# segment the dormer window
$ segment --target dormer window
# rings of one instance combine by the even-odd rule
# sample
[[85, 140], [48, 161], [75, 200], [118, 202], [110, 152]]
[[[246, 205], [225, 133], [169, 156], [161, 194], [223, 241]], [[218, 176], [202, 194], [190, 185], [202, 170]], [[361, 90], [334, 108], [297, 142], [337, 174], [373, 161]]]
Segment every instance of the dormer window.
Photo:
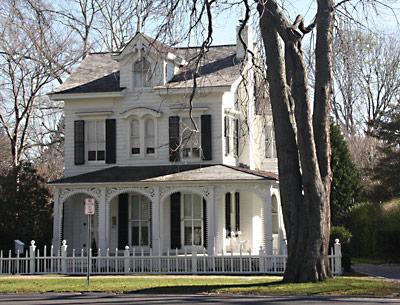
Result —
[[146, 58], [143, 57], [137, 61], [133, 64], [133, 84], [134, 88], [138, 88], [149, 87], [151, 86], [151, 66], [149, 62]]

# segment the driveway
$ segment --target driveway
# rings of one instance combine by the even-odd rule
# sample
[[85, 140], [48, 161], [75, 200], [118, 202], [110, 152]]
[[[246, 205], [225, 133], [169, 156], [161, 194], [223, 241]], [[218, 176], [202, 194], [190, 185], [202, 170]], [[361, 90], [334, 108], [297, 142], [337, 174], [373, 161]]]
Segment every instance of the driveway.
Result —
[[400, 265], [398, 264], [383, 264], [379, 265], [367, 264], [353, 264], [352, 266], [353, 270], [359, 273], [371, 276], [382, 277], [387, 279], [396, 280], [400, 280]]
[[164, 305], [180, 304], [185, 303], [196, 305], [197, 304], [210, 304], [214, 305], [225, 304], [250, 304], [255, 305], [259, 304], [280, 305], [326, 305], [330, 304], [351, 305], [369, 305], [376, 304], [391, 305], [400, 305], [400, 299], [376, 298], [370, 298], [326, 297], [281, 296], [241, 296], [219, 295], [153, 295], [121, 294], [118, 295], [108, 294], [13, 294], [0, 295], [0, 304], [26, 305], [49, 304], [86, 304], [105, 305], [116, 304], [125, 305], [129, 304]]

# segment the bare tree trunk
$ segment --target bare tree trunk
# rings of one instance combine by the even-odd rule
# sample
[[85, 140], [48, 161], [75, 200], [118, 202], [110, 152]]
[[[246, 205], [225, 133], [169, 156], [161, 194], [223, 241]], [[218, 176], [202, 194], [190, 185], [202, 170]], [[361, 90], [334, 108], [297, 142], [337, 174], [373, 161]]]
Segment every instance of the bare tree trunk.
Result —
[[[329, 117], [331, 90], [330, 53], [317, 59], [318, 65], [328, 64], [324, 70], [319, 70], [316, 77], [320, 78], [316, 82], [321, 89], [315, 98], [319, 102], [312, 115], [306, 69], [301, 42], [302, 35], [310, 30], [314, 25], [308, 28], [304, 27], [301, 17], [297, 18], [294, 25], [290, 25], [275, 1], [271, 0], [259, 5], [261, 33], [264, 41], [271, 103], [276, 135], [282, 205], [288, 242], [288, 261], [283, 281], [290, 282], [313, 282], [323, 280], [330, 276], [328, 261], [329, 224], [330, 220], [329, 196], [331, 179], [329, 159], [330, 155], [329, 138]], [[316, 23], [318, 28], [319, 44], [325, 44], [322, 53], [330, 49], [332, 20], [326, 21], [326, 18], [332, 18], [333, 5], [331, 10], [317, 17]], [[319, 11], [326, 11], [332, 1], [319, 1]], [[316, 131], [313, 125], [313, 117], [317, 125], [320, 130]], [[281, 46], [282, 41], [285, 46], [284, 53]]]

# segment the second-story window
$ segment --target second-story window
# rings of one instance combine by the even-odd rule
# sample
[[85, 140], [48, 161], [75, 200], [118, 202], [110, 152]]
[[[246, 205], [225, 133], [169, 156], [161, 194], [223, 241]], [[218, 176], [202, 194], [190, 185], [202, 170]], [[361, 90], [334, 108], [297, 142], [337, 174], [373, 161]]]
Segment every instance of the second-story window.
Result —
[[225, 151], [225, 155], [228, 156], [229, 155], [238, 156], [239, 152], [239, 120], [233, 117], [226, 115], [224, 118], [224, 133]]
[[138, 88], [149, 87], [151, 86], [151, 66], [149, 62], [146, 58], [143, 57], [137, 61], [133, 64], [133, 84], [134, 88]]
[[140, 153], [140, 123], [138, 119], [133, 119], [131, 122], [130, 134], [131, 148], [131, 154], [134, 155], [139, 155]]
[[[198, 117], [194, 117], [192, 122], [192, 118], [182, 118], [181, 122], [182, 134], [182, 141], [181, 139], [182, 147], [181, 151], [182, 153], [182, 159], [200, 159], [200, 121]], [[193, 123], [193, 120], [197, 127], [197, 131]]]
[[276, 151], [276, 147], [275, 138], [274, 129], [272, 124], [267, 124], [265, 127], [265, 158], [276, 158], [277, 156]]
[[87, 161], [104, 161], [105, 159], [105, 120], [91, 120], [87, 122], [86, 142], [87, 144]]
[[155, 120], [151, 118], [146, 118], [145, 123], [145, 149], [146, 154], [154, 154], [155, 152]]

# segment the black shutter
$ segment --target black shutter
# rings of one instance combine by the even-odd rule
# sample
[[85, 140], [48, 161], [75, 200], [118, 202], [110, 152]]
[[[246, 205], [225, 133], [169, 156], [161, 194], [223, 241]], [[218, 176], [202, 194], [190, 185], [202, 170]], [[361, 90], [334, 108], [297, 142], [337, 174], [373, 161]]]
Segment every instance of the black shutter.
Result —
[[84, 124], [84, 120], [77, 120], [75, 121], [74, 122], [74, 159], [75, 165], [81, 165], [85, 163], [85, 145], [84, 141], [85, 137]]
[[240, 194], [239, 192], [235, 192], [235, 229], [236, 231], [240, 231]]
[[179, 161], [180, 157], [179, 153], [179, 149], [178, 149], [180, 141], [179, 140], [179, 117], [177, 116], [170, 116], [169, 119], [169, 159], [171, 162], [175, 161]]
[[106, 122], [106, 163], [109, 164], [116, 163], [116, 120], [114, 119], [107, 119]]
[[171, 249], [180, 249], [181, 247], [181, 226], [180, 205], [180, 200], [181, 194], [182, 193], [178, 192], [171, 195], [170, 198], [171, 209], [170, 212], [170, 217], [171, 237], [170, 235], [171, 241]]
[[230, 193], [226, 193], [225, 196], [225, 224], [226, 232], [227, 236], [230, 236], [231, 230], [231, 220], [230, 216], [231, 212], [231, 195]]
[[201, 118], [201, 138], [202, 152], [202, 156], [203, 160], [212, 160], [212, 138], [211, 119], [211, 115], [202, 115]]
[[235, 148], [235, 152], [236, 156], [239, 156], [239, 120], [237, 119], [235, 119], [235, 140], [234, 138], [235, 144], [234, 142]]
[[120, 249], [124, 249], [128, 244], [128, 215], [129, 211], [128, 206], [128, 194], [124, 193], [126, 194], [120, 194], [118, 198], [119, 199], [118, 204], [118, 248]]
[[230, 117], [226, 116], [224, 118], [224, 131], [225, 149], [225, 155], [228, 155], [229, 153], [229, 118]]
[[205, 199], [203, 197], [203, 234], [204, 248], [207, 248], [208, 246], [208, 231], [207, 222], [208, 224], [207, 217], [208, 219], [207, 210], [207, 203]]

